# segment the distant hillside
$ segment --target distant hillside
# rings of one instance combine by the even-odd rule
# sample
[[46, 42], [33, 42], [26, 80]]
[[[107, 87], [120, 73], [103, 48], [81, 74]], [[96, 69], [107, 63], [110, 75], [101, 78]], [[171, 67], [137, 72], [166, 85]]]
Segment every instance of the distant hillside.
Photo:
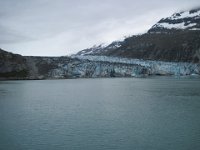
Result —
[[122, 43], [122, 41], [115, 41], [110, 44], [106, 46], [106, 45], [101, 44], [97, 46], [96, 45], [90, 48], [85, 49], [80, 51], [76, 54], [74, 54], [78, 56], [91, 55], [96, 55], [104, 53], [108, 52], [106, 51], [111, 51], [116, 49], [120, 47]]

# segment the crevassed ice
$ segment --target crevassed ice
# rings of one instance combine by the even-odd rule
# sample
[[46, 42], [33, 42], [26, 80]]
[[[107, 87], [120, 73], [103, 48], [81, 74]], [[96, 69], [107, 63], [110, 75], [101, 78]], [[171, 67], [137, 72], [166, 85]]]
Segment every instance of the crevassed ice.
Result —
[[133, 59], [117, 57], [99, 56], [91, 56], [87, 55], [89, 56], [74, 56], [71, 58], [77, 58], [82, 60], [97, 61], [103, 62], [118, 63], [136, 65], [138, 65], [150, 68], [150, 69], [154, 75], [155, 74], [159, 72], [163, 72], [175, 75], [187, 75], [196, 74], [200, 74], [200, 68], [197, 64], [182, 62], [169, 62], [157, 61], [153, 61], [138, 59]]

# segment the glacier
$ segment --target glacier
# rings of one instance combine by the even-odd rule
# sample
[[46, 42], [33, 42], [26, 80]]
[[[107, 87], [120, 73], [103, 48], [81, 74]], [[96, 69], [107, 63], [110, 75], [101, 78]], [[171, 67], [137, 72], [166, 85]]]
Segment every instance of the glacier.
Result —
[[59, 62], [55, 68], [49, 70], [48, 73], [42, 78], [83, 78], [112, 77], [142, 77], [147, 76], [151, 73], [148, 67], [144, 67], [136, 64], [132, 64], [117, 62], [100, 61], [84, 59], [75, 58], [71, 58], [70, 62]]
[[200, 75], [200, 64], [196, 63], [180, 62], [173, 62], [155, 61], [149, 60], [133, 59], [117, 57], [101, 56], [92, 56], [88, 55], [86, 56], [72, 56], [72, 58], [76, 58], [82, 60], [88, 60], [92, 62], [105, 62], [113, 64], [114, 63], [118, 63], [126, 65], [136, 65], [141, 66], [147, 69], [148, 71], [148, 75], [174, 75], [178, 76], [195, 75]]

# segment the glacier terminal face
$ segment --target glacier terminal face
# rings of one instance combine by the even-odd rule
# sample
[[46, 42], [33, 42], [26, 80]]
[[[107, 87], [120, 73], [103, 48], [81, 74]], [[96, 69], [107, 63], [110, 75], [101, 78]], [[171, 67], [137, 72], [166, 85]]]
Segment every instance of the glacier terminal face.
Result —
[[49, 70], [45, 78], [88, 78], [107, 77], [140, 77], [147, 76], [151, 73], [149, 67], [144, 67], [136, 64], [132, 64], [117, 62], [102, 61], [85, 59], [79, 58], [72, 58], [70, 62], [65, 62], [57, 64], [57, 67]]
[[154, 61], [138, 59], [133, 59], [116, 57], [100, 56], [75, 56], [72, 58], [77, 58], [81, 60], [88, 60], [94, 62], [101, 62], [118, 63], [126, 65], [136, 65], [144, 67], [148, 70], [149, 75], [175, 75], [179, 76], [192, 75], [196, 74], [199, 75], [200, 73], [200, 64], [196, 63], [178, 62], [170, 62], [158, 61]]

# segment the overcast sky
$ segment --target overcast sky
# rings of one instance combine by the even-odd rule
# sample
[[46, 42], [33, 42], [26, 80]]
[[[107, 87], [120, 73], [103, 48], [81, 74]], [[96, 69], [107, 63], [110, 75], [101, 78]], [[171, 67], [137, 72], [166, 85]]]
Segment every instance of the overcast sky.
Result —
[[200, 6], [200, 0], [121, 0], [0, 0], [0, 47], [6, 50], [24, 55], [45, 56], [55, 56], [68, 55], [97, 44], [105, 43], [109, 43], [113, 41], [122, 39], [127, 36], [144, 33], [153, 25], [162, 18], [170, 15], [175, 12]]

